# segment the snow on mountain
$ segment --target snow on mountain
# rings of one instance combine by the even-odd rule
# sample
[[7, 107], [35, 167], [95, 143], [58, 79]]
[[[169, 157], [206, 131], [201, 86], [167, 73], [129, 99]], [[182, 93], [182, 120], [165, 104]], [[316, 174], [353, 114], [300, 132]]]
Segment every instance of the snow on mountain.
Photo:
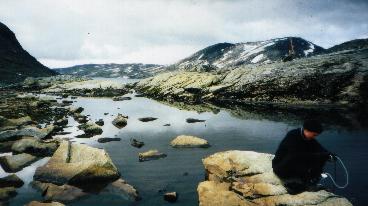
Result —
[[234, 44], [228, 43], [221, 43], [213, 45], [203, 49], [173, 65], [177, 68], [187, 70], [213, 70], [226, 68], [246, 64], [261, 64], [280, 61], [289, 55], [289, 50], [293, 49], [293, 58], [299, 58], [308, 57], [313, 55], [323, 53], [325, 49], [299, 37], [286, 37], [284, 38], [279, 38], [263, 41], [239, 43]]
[[89, 77], [116, 77], [139, 78], [144, 78], [152, 76], [165, 70], [164, 66], [160, 65], [152, 64], [144, 64], [139, 63], [135, 64], [90, 64], [78, 65], [71, 67], [54, 69], [58, 72], [62, 74], [72, 74], [80, 76]]

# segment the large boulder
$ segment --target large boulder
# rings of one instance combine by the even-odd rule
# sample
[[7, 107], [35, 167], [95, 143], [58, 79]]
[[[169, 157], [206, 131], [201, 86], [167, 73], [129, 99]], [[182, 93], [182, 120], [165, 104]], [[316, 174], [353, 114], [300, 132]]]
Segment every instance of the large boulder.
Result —
[[17, 172], [21, 170], [25, 167], [30, 165], [34, 162], [38, 160], [39, 160], [39, 158], [29, 154], [24, 153], [15, 155], [1, 156], [0, 159], [0, 164], [4, 171], [9, 172]]
[[180, 135], [173, 139], [170, 144], [172, 147], [179, 148], [191, 148], [196, 147], [205, 148], [210, 146], [207, 140], [198, 137], [185, 135]]
[[30, 127], [25, 127], [21, 129], [9, 130], [4, 131], [0, 131], [0, 142], [13, 140], [19, 137], [24, 136], [29, 136], [41, 139], [48, 137], [54, 130], [54, 126], [52, 125], [51, 125], [44, 128], [40, 129], [36, 127], [28, 126]]
[[220, 152], [203, 159], [203, 163], [207, 173], [207, 181], [202, 182], [198, 185], [199, 205], [204, 206], [216, 205], [220, 206], [251, 205], [274, 206], [280, 205], [287, 206], [311, 205], [324, 206], [328, 205], [341, 206], [349, 206], [353, 205], [347, 199], [323, 190], [312, 192], [307, 191], [296, 195], [288, 194], [283, 182], [273, 173], [272, 164], [273, 155], [264, 153], [259, 153], [251, 151], [227, 151], [225, 152]]
[[107, 153], [103, 150], [80, 144], [72, 144], [71, 142], [63, 141], [52, 157], [50, 159], [47, 164], [36, 169], [34, 176], [34, 180], [52, 183], [59, 185], [67, 184], [76, 185], [80, 185], [92, 183], [109, 182], [119, 178], [120, 174]]
[[60, 144], [56, 141], [52, 141], [46, 142], [38, 139], [32, 138], [24, 138], [22, 139], [17, 141], [12, 145], [12, 149], [13, 153], [17, 154], [20, 153], [26, 153], [31, 154], [35, 156], [39, 156], [43, 157], [46, 156], [50, 156], [55, 152], [59, 145]]

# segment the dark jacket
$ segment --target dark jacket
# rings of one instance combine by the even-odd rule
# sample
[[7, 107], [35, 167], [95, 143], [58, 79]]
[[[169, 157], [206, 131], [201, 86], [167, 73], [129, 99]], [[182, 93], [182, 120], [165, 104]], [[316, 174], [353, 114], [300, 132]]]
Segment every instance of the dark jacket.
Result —
[[290, 130], [280, 144], [275, 154], [275, 156], [272, 162], [272, 166], [275, 174], [282, 178], [297, 178], [308, 179], [312, 178], [319, 177], [322, 172], [325, 163], [329, 157], [330, 153], [314, 139], [309, 140], [305, 138], [301, 128]]

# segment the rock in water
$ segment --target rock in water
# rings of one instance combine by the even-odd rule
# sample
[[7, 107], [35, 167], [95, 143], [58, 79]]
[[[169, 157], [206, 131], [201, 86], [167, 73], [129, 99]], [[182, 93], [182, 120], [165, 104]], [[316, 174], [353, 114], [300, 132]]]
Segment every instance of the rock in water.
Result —
[[83, 130], [87, 136], [90, 136], [99, 135], [103, 133], [103, 129], [102, 131], [101, 127], [96, 124], [92, 122], [89, 122], [82, 124], [78, 126], [78, 128]]
[[42, 129], [38, 129], [37, 127], [27, 127], [20, 129], [12, 130], [0, 131], [0, 142], [14, 140], [14, 138], [22, 136], [28, 136], [35, 137], [41, 139], [48, 137], [54, 130], [54, 126], [52, 125], [49, 126]]
[[4, 156], [0, 157], [0, 164], [4, 170], [4, 171], [9, 172], [17, 172], [21, 170], [25, 167], [30, 165], [34, 162], [38, 160], [39, 160], [39, 158], [31, 155], [30, 154], [22, 153], [23, 154], [19, 154], [10, 156]]
[[70, 185], [66, 184], [62, 185], [57, 185], [50, 183], [45, 183], [37, 181], [31, 181], [31, 186], [35, 189], [39, 191], [43, 194], [45, 201], [49, 201], [71, 202], [85, 196], [89, 194], [85, 192], [83, 192], [83, 190], [77, 187]]
[[99, 138], [97, 141], [100, 143], [104, 143], [114, 141], [119, 141], [122, 139], [120, 138], [110, 138], [107, 137], [103, 138]]
[[146, 122], [153, 121], [157, 119], [158, 118], [150, 117], [145, 117], [141, 118], [138, 118], [139, 121]]
[[137, 139], [131, 139], [130, 142], [130, 144], [134, 147], [140, 148], [144, 146], [144, 142], [136, 140]]
[[128, 116], [123, 116], [122, 114], [118, 114], [118, 116], [113, 120], [112, 124], [118, 128], [119, 128], [119, 129], [124, 127], [128, 124], [127, 123]]
[[187, 118], [186, 121], [188, 123], [204, 122], [207, 120], [203, 120], [192, 118]]
[[64, 204], [57, 202], [51, 201], [53, 202], [42, 202], [36, 201], [32, 201], [25, 206], [65, 206]]
[[177, 201], [178, 196], [176, 192], [167, 192], [169, 193], [165, 193], [164, 196], [164, 200], [169, 202], [173, 202], [172, 203]]
[[15, 174], [12, 174], [5, 177], [1, 178], [0, 179], [0, 188], [7, 187], [13, 187], [18, 188], [22, 186], [23, 186], [24, 182]]
[[172, 147], [181, 148], [191, 148], [195, 147], [206, 148], [210, 146], [207, 140], [197, 137], [193, 136], [181, 135], [172, 140], [170, 144]]
[[75, 186], [91, 183], [103, 183], [115, 180], [119, 178], [120, 174], [107, 153], [103, 150], [80, 144], [70, 144], [66, 141], [63, 141], [62, 143], [48, 162], [48, 163], [43, 166], [37, 168], [34, 176], [34, 180], [52, 183], [59, 185], [66, 184], [77, 185]]
[[139, 153], [139, 160], [140, 162], [152, 160], [163, 158], [167, 156], [166, 154], [162, 153], [157, 150], [149, 150], [149, 151], [141, 153]]
[[104, 124], [104, 123], [103, 119], [100, 119], [95, 122], [95, 123], [100, 126], [103, 126]]
[[197, 189], [199, 197], [200, 206], [220, 205], [218, 206], [237, 205], [245, 206], [252, 205], [272, 206], [279, 205], [290, 206], [309, 205], [326, 206], [324, 205], [345, 206], [349, 206], [353, 205], [347, 199], [326, 191], [322, 190], [315, 192], [305, 192], [295, 195], [288, 194], [286, 189], [283, 185], [283, 182], [273, 173], [272, 166], [272, 160], [274, 156], [270, 154], [247, 151], [228, 151], [224, 152], [220, 152], [203, 159], [203, 163], [207, 173], [208, 180], [200, 183]]
[[118, 97], [113, 97], [113, 101], [119, 101], [130, 100], [133, 98], [129, 97], [117, 96]]
[[121, 196], [125, 199], [133, 201], [136, 201], [141, 199], [139, 195], [137, 190], [132, 186], [126, 183], [126, 181], [122, 179], [119, 179], [109, 184], [104, 190], [104, 191]]
[[31, 155], [42, 157], [46, 156], [50, 156], [55, 152], [59, 145], [57, 141], [46, 142], [33, 138], [23, 138], [23, 139], [16, 141], [12, 146], [12, 150], [15, 154], [24, 153], [33, 154]]

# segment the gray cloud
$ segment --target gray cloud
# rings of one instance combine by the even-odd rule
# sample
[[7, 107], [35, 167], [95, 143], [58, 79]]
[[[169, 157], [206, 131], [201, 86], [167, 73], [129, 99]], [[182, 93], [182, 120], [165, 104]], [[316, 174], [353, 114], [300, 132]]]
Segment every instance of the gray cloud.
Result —
[[270, 0], [266, 1], [246, 0], [211, 0], [198, 1], [146, 0], [80, 0], [76, 1], [70, 0], [51, 1], [47, 0], [15, 0], [9, 1], [1, 0], [0, 15], [0, 20], [12, 29], [16, 34], [23, 47], [42, 62], [51, 67], [63, 66], [84, 63], [106, 63], [111, 62], [122, 63], [135, 62], [169, 64], [179, 60], [204, 47], [219, 42], [240, 42], [253, 41], [288, 36], [300, 36], [324, 47], [328, 47], [351, 39], [368, 37], [368, 3], [363, 0], [359, 1], [339, 0], [302, 0]]

